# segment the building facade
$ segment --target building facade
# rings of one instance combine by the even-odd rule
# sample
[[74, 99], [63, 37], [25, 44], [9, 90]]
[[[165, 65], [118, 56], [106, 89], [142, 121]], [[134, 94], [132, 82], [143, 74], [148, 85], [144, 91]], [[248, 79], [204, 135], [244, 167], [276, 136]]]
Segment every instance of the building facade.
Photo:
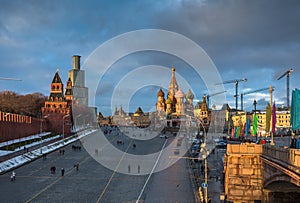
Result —
[[[282, 110], [276, 110], [276, 124], [275, 135], [288, 135], [290, 132], [291, 125], [290, 124], [290, 111]], [[244, 126], [246, 122], [247, 119], [249, 119], [251, 123], [251, 127], [252, 126], [254, 113], [248, 113], [241, 111], [236, 113], [236, 114], [231, 116], [233, 127]], [[267, 115], [266, 111], [260, 111], [255, 113], [258, 119], [257, 135], [260, 136], [264, 136], [269, 135], [269, 132], [266, 132], [267, 124]], [[272, 122], [271, 120], [270, 123]], [[252, 132], [252, 127], [251, 130]]]

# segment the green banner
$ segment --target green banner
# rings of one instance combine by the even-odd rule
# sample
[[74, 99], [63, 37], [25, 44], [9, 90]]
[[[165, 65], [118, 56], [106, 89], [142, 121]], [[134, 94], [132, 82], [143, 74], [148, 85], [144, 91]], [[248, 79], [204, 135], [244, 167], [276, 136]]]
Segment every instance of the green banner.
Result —
[[252, 133], [253, 135], [257, 135], [258, 120], [258, 118], [256, 114], [254, 114], [253, 119], [253, 126]]

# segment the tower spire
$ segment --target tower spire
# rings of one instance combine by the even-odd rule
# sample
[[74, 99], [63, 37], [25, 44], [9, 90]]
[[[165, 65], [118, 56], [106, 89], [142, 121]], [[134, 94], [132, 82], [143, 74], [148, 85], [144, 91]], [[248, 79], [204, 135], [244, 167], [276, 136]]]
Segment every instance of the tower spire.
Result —
[[168, 96], [171, 100], [174, 95], [175, 97], [175, 94], [178, 90], [178, 86], [175, 75], [175, 69], [173, 64], [172, 67], [172, 74], [171, 79], [168, 90]]

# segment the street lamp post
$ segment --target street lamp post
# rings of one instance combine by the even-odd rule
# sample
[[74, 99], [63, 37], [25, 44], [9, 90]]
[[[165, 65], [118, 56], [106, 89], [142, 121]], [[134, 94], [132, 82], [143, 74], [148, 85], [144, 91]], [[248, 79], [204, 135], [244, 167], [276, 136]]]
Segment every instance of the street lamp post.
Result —
[[207, 159], [208, 153], [206, 147], [201, 148], [204, 150], [205, 154], [206, 155], [202, 155], [203, 159], [204, 159], [205, 167], [205, 178], [204, 176], [205, 181], [205, 185], [204, 190], [205, 194], [203, 195], [205, 195], [204, 200], [205, 198], [205, 203], [208, 203], [208, 168]]
[[39, 134], [40, 141], [40, 145], [39, 143], [40, 147], [40, 152], [42, 155], [42, 140], [43, 126], [43, 120], [44, 118], [48, 118], [50, 116], [49, 115], [42, 117], [41, 115], [40, 126], [40, 136]]
[[207, 158], [208, 154], [207, 147], [207, 133], [205, 127], [202, 122], [201, 120], [200, 123], [203, 129], [204, 134], [203, 147], [201, 149], [205, 151], [205, 156], [202, 155], [202, 158], [204, 158], [204, 162], [205, 166], [204, 165], [205, 171], [205, 176], [204, 174], [205, 184], [204, 190], [205, 194], [204, 195], [205, 203], [208, 203], [208, 167]]
[[65, 122], [64, 124], [64, 119], [68, 117], [69, 115], [70, 117], [69, 113], [68, 115], [63, 116], [62, 122], [63, 120], [62, 127], [62, 134], [64, 140], [64, 126]]
[[42, 125], [43, 119], [43, 118], [41, 115], [40, 124], [40, 133], [39, 137], [40, 139], [40, 145], [39, 143], [40, 147], [40, 152], [42, 155], [42, 145], [41, 147], [42, 141], [42, 134], [43, 128], [42, 130], [43, 126], [42, 127], [43, 123]]

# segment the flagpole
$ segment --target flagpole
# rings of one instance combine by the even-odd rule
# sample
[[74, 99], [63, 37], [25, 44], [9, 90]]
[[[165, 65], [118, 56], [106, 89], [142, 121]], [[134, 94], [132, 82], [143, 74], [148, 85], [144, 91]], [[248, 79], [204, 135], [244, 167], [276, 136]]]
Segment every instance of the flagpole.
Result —
[[272, 126], [271, 135], [271, 141], [270, 145], [274, 146], [275, 145], [274, 140], [274, 134], [276, 126], [276, 108], [275, 101], [272, 107], [272, 115], [271, 120], [272, 118], [272, 124], [271, 128]]
[[273, 94], [273, 88], [271, 84], [269, 89], [270, 95], [270, 106], [272, 106], [272, 112], [271, 121], [272, 121], [271, 132], [271, 141], [270, 145], [274, 146], [275, 145], [274, 140], [274, 135], [275, 129], [274, 130], [273, 127], [275, 128], [276, 125], [275, 123], [275, 127], [273, 124], [273, 122], [275, 122], [273, 117], [274, 111], [273, 113], [274, 109], [273, 107], [275, 106], [275, 120], [276, 118], [276, 109], [275, 102], [273, 106], [272, 105], [273, 103], [272, 99], [273, 101], [272, 95], [273, 97], [272, 92]]
[[274, 140], [274, 135], [273, 134], [275, 133], [271, 132], [271, 141], [270, 145], [274, 146], [275, 145]]

